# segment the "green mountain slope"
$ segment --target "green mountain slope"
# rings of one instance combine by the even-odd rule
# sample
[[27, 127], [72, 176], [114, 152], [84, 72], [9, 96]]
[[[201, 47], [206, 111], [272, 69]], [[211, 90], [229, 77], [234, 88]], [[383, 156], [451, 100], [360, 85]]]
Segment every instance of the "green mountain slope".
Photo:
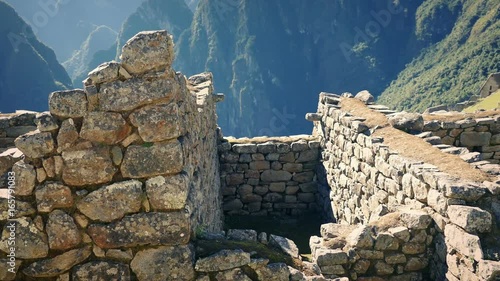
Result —
[[[377, 101], [398, 109], [422, 111], [431, 106], [442, 104], [452, 104], [466, 100], [472, 95], [477, 93], [489, 74], [500, 70], [500, 54], [499, 50], [500, 28], [500, 2], [496, 0], [455, 0], [451, 1], [439, 0], [428, 0], [418, 10], [416, 15], [417, 23], [416, 35], [419, 41], [434, 36], [438, 39], [442, 37], [442, 41], [425, 49], [406, 67], [383, 93]], [[443, 20], [450, 21], [452, 29], [448, 31], [439, 29]]]
[[17, 109], [47, 110], [48, 106], [48, 94], [52, 91], [71, 88], [72, 84], [68, 75], [62, 66], [58, 62], [54, 53], [51, 49], [40, 42], [33, 33], [32, 29], [19, 16], [12, 7], [0, 0], [0, 112], [11, 112]]

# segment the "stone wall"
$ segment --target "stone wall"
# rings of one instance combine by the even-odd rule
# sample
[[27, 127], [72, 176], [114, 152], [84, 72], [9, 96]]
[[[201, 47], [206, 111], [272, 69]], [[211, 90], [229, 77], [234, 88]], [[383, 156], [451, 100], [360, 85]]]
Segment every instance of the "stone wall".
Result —
[[459, 147], [465, 147], [472, 152], [480, 152], [480, 158], [496, 164], [500, 163], [500, 116], [496, 116], [492, 117], [478, 118], [475, 119], [471, 118], [455, 121], [439, 121], [437, 120], [424, 122], [423, 130], [432, 133], [432, 136], [440, 137], [443, 144]]
[[14, 147], [14, 139], [26, 133], [27, 133], [36, 129], [35, 118], [37, 114], [36, 112], [26, 111], [17, 111], [16, 113], [8, 114], [0, 114], [0, 151], [5, 148]]
[[223, 209], [227, 215], [297, 215], [318, 209], [318, 198], [315, 171], [318, 162], [319, 148], [319, 142], [310, 136], [292, 136], [294, 137], [242, 139], [225, 139], [219, 146], [221, 174], [221, 187], [224, 198]]
[[[364, 119], [353, 116], [341, 109], [339, 96], [321, 93], [317, 112], [314, 119], [314, 135], [319, 137], [322, 149], [322, 169], [318, 173], [319, 192], [324, 200], [322, 207], [325, 212], [331, 212], [333, 219], [342, 224], [375, 223], [384, 218], [384, 214], [397, 212], [408, 208], [425, 211], [434, 219], [427, 231], [434, 235], [432, 244], [433, 254], [421, 252], [415, 256], [428, 262], [431, 280], [459, 280], [493, 280], [500, 272], [500, 264], [498, 260], [496, 244], [490, 242], [496, 238], [500, 218], [499, 199], [499, 186], [493, 182], [477, 183], [455, 179], [437, 170], [435, 166], [404, 158], [393, 151], [383, 143], [383, 139], [371, 137], [369, 128], [363, 123]], [[396, 265], [387, 264], [385, 253], [376, 261], [371, 261], [366, 272], [377, 272], [376, 264], [387, 269], [385, 278], [393, 274], [393, 280], [407, 280], [397, 279], [401, 272]], [[403, 269], [408, 266], [402, 263]], [[411, 259], [406, 255], [407, 262]]]
[[[51, 93], [49, 100], [50, 112], [36, 115], [37, 130], [21, 135], [15, 139], [15, 145], [25, 156], [8, 168], [6, 183], [13, 191], [8, 199], [1, 198], [0, 226], [3, 230], [0, 246], [0, 280], [13, 280], [8, 261], [15, 254], [16, 280], [50, 278], [45, 280], [150, 280], [154, 274], [169, 276], [170, 280], [191, 280], [195, 278], [193, 247], [188, 244], [198, 230], [221, 231], [222, 220], [215, 109], [216, 96], [212, 95], [212, 76], [208, 73], [197, 75], [188, 79], [172, 70], [170, 65], [173, 58], [172, 40], [166, 31], [141, 32], [127, 42], [122, 51], [122, 63], [112, 62], [103, 64], [90, 73], [85, 81], [85, 90], [75, 90]], [[22, 114], [8, 120], [20, 120], [29, 114]], [[8, 121], [16, 126], [28, 123]], [[15, 241], [15, 247], [8, 244], [11, 240]]]

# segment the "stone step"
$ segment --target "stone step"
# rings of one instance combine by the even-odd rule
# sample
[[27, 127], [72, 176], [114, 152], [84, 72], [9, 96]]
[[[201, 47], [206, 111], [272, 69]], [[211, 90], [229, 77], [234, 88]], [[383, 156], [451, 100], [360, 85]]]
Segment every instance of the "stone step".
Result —
[[442, 142], [441, 138], [437, 136], [432, 136], [434, 137], [430, 137], [424, 138], [425, 141], [433, 145], [437, 145], [442, 144]]
[[414, 136], [416, 136], [420, 138], [425, 138], [432, 137], [432, 132], [423, 132], [421, 133]]

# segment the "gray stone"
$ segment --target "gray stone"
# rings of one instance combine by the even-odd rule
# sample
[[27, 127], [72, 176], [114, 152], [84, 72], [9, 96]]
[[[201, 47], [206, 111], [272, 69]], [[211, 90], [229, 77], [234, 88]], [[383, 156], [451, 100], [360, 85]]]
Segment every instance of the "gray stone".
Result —
[[92, 252], [90, 245], [82, 248], [69, 251], [55, 257], [48, 259], [37, 261], [31, 264], [22, 271], [26, 276], [39, 278], [48, 277], [55, 277], [61, 274], [70, 270], [74, 266], [86, 260]]
[[265, 170], [261, 175], [261, 180], [265, 182], [284, 182], [288, 181], [292, 178], [292, 174], [286, 171]]
[[394, 267], [382, 261], [376, 261], [374, 265], [375, 273], [380, 276], [384, 276], [392, 274], [394, 271]]
[[15, 148], [10, 148], [0, 153], [0, 175], [2, 175], [12, 168], [13, 164], [17, 162], [22, 159], [24, 155], [22, 153], [19, 149]]
[[63, 151], [69, 148], [73, 148], [76, 141], [78, 140], [79, 136], [76, 126], [73, 119], [70, 118], [63, 121], [57, 135], [57, 139], [58, 151], [59, 152]]
[[467, 147], [482, 146], [486, 146], [490, 144], [491, 134], [490, 132], [476, 132], [473, 131], [469, 132], [463, 132], [460, 136], [460, 142], [461, 146]]
[[478, 186], [477, 184], [461, 181], [443, 180], [437, 183], [445, 190], [445, 195], [450, 198], [458, 199], [462, 199], [468, 202], [474, 202], [486, 194], [487, 190], [486, 188]]
[[270, 237], [269, 241], [269, 245], [273, 246], [279, 249], [288, 255], [294, 258], [298, 258], [299, 256], [299, 250], [295, 243], [291, 240], [287, 238], [271, 234]]
[[379, 233], [376, 238], [376, 240], [374, 248], [376, 250], [397, 250], [399, 247], [399, 243], [395, 237], [390, 233]]
[[37, 205], [38, 212], [43, 213], [48, 213], [57, 208], [69, 208], [73, 206], [73, 197], [70, 188], [60, 183], [56, 182], [47, 182], [36, 188], [35, 194]]
[[232, 146], [232, 150], [235, 152], [240, 154], [245, 153], [249, 154], [256, 153], [257, 153], [257, 145], [255, 144], [235, 144]]
[[21, 196], [26, 196], [31, 195], [35, 186], [36, 182], [36, 173], [35, 168], [31, 165], [24, 163], [22, 160], [15, 163], [12, 168], [12, 172], [14, 172], [15, 176], [15, 194]]
[[15, 280], [16, 275], [22, 263], [22, 261], [18, 259], [15, 260], [15, 262], [6, 258], [4, 259], [0, 259], [0, 280], [5, 281], [10, 281]]
[[110, 182], [117, 170], [114, 166], [110, 156], [109, 148], [95, 148], [84, 150], [69, 151], [61, 153], [64, 163], [62, 171], [62, 178], [65, 183], [72, 186], [80, 186], [101, 184]]
[[7, 138], [16, 138], [27, 133], [37, 130], [37, 127], [33, 126], [15, 126], [17, 127], [12, 127], [5, 129], [5, 133]]
[[227, 239], [231, 240], [240, 241], [257, 241], [257, 233], [255, 230], [249, 229], [229, 229], [227, 233]]
[[184, 208], [187, 200], [189, 188], [188, 183], [189, 180], [186, 175], [180, 174], [166, 177], [160, 176], [146, 180], [146, 191], [151, 207], [155, 210], [179, 210]]
[[238, 249], [239, 250], [222, 250], [210, 256], [203, 258], [198, 259], [195, 266], [195, 270], [199, 272], [214, 272], [227, 270], [239, 267], [246, 265], [250, 263], [250, 254]]
[[121, 168], [122, 176], [130, 178], [144, 178], [162, 175], [176, 174], [182, 171], [184, 164], [182, 148], [180, 142], [176, 140], [160, 143], [155, 143], [151, 146], [144, 146], [132, 145], [127, 148]]
[[79, 88], [74, 90], [54, 92], [49, 95], [49, 107], [50, 113], [54, 116], [62, 118], [77, 118], [82, 117], [86, 114], [87, 110], [87, 104], [88, 104], [85, 92]]
[[215, 279], [218, 281], [252, 281], [241, 269], [238, 268], [225, 271], [220, 272], [216, 274]]
[[146, 31], [140, 32], [126, 42], [122, 49], [121, 59], [123, 68], [131, 74], [139, 74], [153, 69], [158, 70], [170, 68], [174, 58], [174, 45], [172, 37], [166, 30], [160, 30], [156, 31]]
[[123, 118], [121, 114], [112, 112], [90, 112], [85, 116], [81, 130], [80, 135], [81, 138], [94, 142], [110, 145], [119, 143], [127, 137], [131, 133], [131, 128]]
[[123, 218], [127, 214], [138, 212], [141, 208], [142, 190], [142, 183], [136, 180], [129, 180], [131, 181], [120, 182], [104, 187], [92, 192], [78, 202], [77, 207], [79, 211], [91, 219], [106, 222], [110, 222], [114, 220]]
[[130, 120], [133, 125], [137, 127], [139, 134], [144, 141], [149, 142], [155, 142], [174, 139], [182, 135], [185, 130], [183, 122], [179, 115], [179, 109], [176, 103], [169, 103], [171, 104], [153, 105], [146, 106], [135, 111], [130, 116]]
[[122, 280], [131, 280], [130, 273], [130, 269], [128, 265], [121, 263], [106, 261], [93, 261], [74, 267], [72, 271], [72, 281], [86, 281], [90, 280], [95, 281]]
[[341, 250], [337, 249], [328, 249], [320, 248], [315, 251], [314, 256], [316, 262], [320, 267], [334, 265], [338, 265], [347, 264], [348, 262], [348, 257], [346, 253]]
[[475, 207], [455, 205], [448, 206], [447, 214], [451, 222], [461, 227], [465, 230], [470, 233], [481, 232], [489, 232], [491, 229], [492, 221], [492, 217], [490, 213], [479, 208]]
[[286, 264], [282, 263], [275, 263], [265, 266], [267, 267], [258, 268], [256, 271], [258, 279], [258, 280], [275, 281], [289, 281], [289, 277], [290, 273]]
[[95, 69], [88, 73], [88, 79], [90, 79], [89, 83], [90, 82], [95, 85], [116, 80], [119, 77], [120, 63], [113, 61], [109, 62], [106, 62], [101, 64], [95, 68]]
[[173, 246], [168, 247], [164, 246], [152, 249], [140, 250], [135, 256], [130, 265], [132, 270], [140, 281], [153, 280], [169, 280], [190, 281], [194, 279], [195, 273], [193, 264], [194, 256], [194, 251], [191, 246], [185, 245]]
[[410, 229], [427, 229], [431, 223], [432, 222], [432, 218], [425, 211], [415, 210], [406, 210], [401, 213], [401, 221]]
[[370, 104], [374, 102], [375, 100], [373, 96], [374, 95], [371, 95], [369, 91], [365, 90], [358, 92], [355, 96], [356, 99], [360, 100], [366, 104]]
[[483, 252], [481, 246], [480, 240], [478, 236], [469, 234], [464, 231], [458, 227], [452, 224], [447, 224], [445, 228], [445, 240], [448, 247], [448, 251], [450, 251], [450, 247], [456, 250], [465, 256], [470, 257], [478, 261], [483, 258]]
[[55, 143], [50, 132], [41, 132], [37, 130], [21, 136], [15, 139], [15, 146], [26, 156], [32, 158], [41, 158], [50, 154], [55, 150]]
[[16, 247], [16, 259], [32, 259], [43, 258], [47, 256], [49, 251], [49, 248], [46, 234], [37, 228], [31, 218], [27, 217], [21, 217], [14, 221], [8, 222], [4, 226], [0, 243], [0, 251], [6, 253], [10, 253], [8, 242], [9, 236], [10, 238], [11, 229], [15, 229], [16, 239], [16, 245], [22, 245], [22, 247]]
[[421, 114], [415, 113], [400, 112], [395, 114], [388, 119], [390, 125], [397, 129], [407, 132], [418, 132], [422, 131], [424, 126], [424, 122], [423, 118]]
[[360, 249], [371, 249], [373, 245], [373, 239], [371, 235], [371, 230], [368, 226], [364, 226], [362, 225], [360, 226], [359, 226], [350, 233], [346, 238], [347, 243], [352, 247], [354, 247]]
[[405, 242], [408, 242], [410, 238], [410, 233], [407, 227], [394, 227], [389, 229], [388, 228], [388, 232], [392, 234], [395, 237]]
[[53, 210], [49, 215], [46, 227], [46, 231], [48, 236], [48, 240], [50, 249], [55, 250], [65, 250], [73, 248], [80, 244], [81, 240], [81, 235], [78, 228], [75, 223], [72, 217], [63, 211], [59, 210]]
[[182, 211], [161, 213], [152, 212], [148, 213], [141, 213], [127, 216], [120, 220], [106, 225], [100, 224], [91, 224], [86, 230], [96, 245], [103, 249], [130, 247], [134, 247], [142, 245], [180, 245], [188, 243], [190, 236], [189, 215]]
[[36, 211], [30, 203], [17, 200], [16, 201], [15, 210], [9, 209], [8, 198], [4, 198], [0, 197], [0, 221], [7, 221], [8, 219], [17, 218], [25, 216], [30, 216], [36, 213]]
[[34, 121], [37, 126], [38, 130], [42, 132], [46, 132], [53, 131], [59, 128], [57, 122], [54, 117], [49, 113], [51, 112], [42, 112], [36, 114], [36, 117]]

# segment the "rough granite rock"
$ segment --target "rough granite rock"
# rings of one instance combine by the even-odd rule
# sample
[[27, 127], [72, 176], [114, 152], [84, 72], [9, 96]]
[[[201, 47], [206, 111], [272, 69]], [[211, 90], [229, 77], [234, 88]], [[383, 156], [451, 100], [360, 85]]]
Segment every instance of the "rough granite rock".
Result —
[[281, 171], [283, 170], [278, 171], [272, 170], [267, 170], [261, 173], [261, 180], [265, 182], [279, 182], [288, 181], [292, 178], [292, 174], [286, 171]]
[[257, 231], [250, 229], [229, 229], [227, 233], [227, 239], [231, 240], [240, 241], [257, 241]]
[[49, 107], [50, 113], [54, 116], [61, 118], [77, 118], [82, 117], [86, 114], [87, 110], [87, 104], [88, 104], [86, 95], [84, 91], [80, 89], [74, 89], [76, 90], [62, 91], [54, 92], [50, 94], [49, 99]]
[[0, 175], [2, 175], [12, 168], [13, 165], [17, 162], [23, 158], [23, 154], [19, 149], [15, 148], [10, 148], [0, 153]]
[[62, 174], [62, 178], [65, 183], [72, 186], [80, 186], [101, 184], [110, 182], [117, 170], [114, 166], [110, 156], [109, 148], [104, 147], [102, 148], [93, 148], [85, 150], [69, 151], [61, 153], [64, 163]]
[[216, 274], [215, 279], [218, 281], [253, 281], [239, 268], [235, 268], [237, 269], [233, 269], [225, 271], [220, 272]]
[[171, 104], [153, 105], [143, 107], [133, 112], [130, 116], [130, 122], [136, 127], [138, 127], [138, 131], [142, 139], [147, 142], [155, 142], [173, 139], [182, 135], [185, 130], [183, 122], [179, 115], [179, 109], [176, 103], [169, 103]]
[[99, 101], [100, 109], [104, 111], [121, 112], [129, 111], [145, 105], [157, 102], [169, 102], [178, 96], [180, 91], [180, 85], [178, 81], [167, 77], [158, 77], [158, 79], [146, 80], [135, 78], [123, 81], [119, 80], [107, 83], [103, 83], [100, 88], [100, 92], [97, 94]]
[[10, 218], [17, 218], [25, 216], [30, 216], [36, 213], [36, 211], [30, 203], [17, 200], [16, 201], [15, 211], [14, 213], [10, 212], [13, 211], [9, 209], [8, 199], [6, 198], [1, 198], [0, 196], [0, 222], [2, 221], [6, 221]]
[[69, 215], [63, 211], [59, 210], [55, 210], [50, 213], [46, 226], [46, 232], [48, 236], [49, 245], [50, 249], [55, 250], [65, 250], [73, 248], [77, 246], [81, 241], [81, 235], [78, 228], [75, 223], [73, 218]]
[[123, 118], [121, 114], [112, 112], [90, 112], [85, 116], [81, 130], [80, 135], [81, 138], [94, 142], [110, 145], [118, 143], [125, 139], [131, 133], [131, 128]]
[[470, 233], [481, 232], [488, 232], [491, 230], [492, 222], [492, 217], [490, 213], [479, 208], [475, 207], [456, 205], [452, 205], [448, 207], [447, 213], [449, 218], [451, 222], [461, 227], [465, 230]]
[[295, 243], [291, 240], [287, 238], [271, 234], [270, 236], [269, 243], [270, 246], [273, 246], [279, 249], [288, 255], [294, 258], [298, 258], [299, 256], [299, 250]]
[[141, 207], [142, 191], [142, 183], [136, 180], [131, 180], [129, 181], [120, 182], [107, 186], [103, 187], [89, 194], [77, 203], [77, 207], [79, 211], [91, 219], [106, 222], [110, 222], [114, 220], [123, 218], [127, 214], [139, 212]]
[[121, 168], [122, 175], [127, 178], [146, 178], [161, 175], [176, 174], [182, 171], [184, 164], [183, 154], [181, 145], [178, 140], [169, 141], [160, 143], [155, 143], [150, 146], [146, 145], [132, 145], [127, 148]]
[[401, 112], [397, 113], [390, 117], [388, 119], [389, 124], [395, 128], [407, 132], [422, 132], [424, 125], [424, 121], [422, 115], [418, 113], [413, 113]]
[[76, 127], [74, 120], [70, 118], [63, 121], [57, 135], [57, 143], [58, 147], [57, 148], [58, 152], [60, 152], [72, 147], [78, 139], [79, 138], [79, 134]]
[[46, 182], [36, 188], [35, 194], [37, 205], [38, 212], [43, 213], [48, 213], [57, 208], [69, 208], [73, 206], [73, 198], [72, 193], [70, 188], [60, 183], [56, 182]]
[[250, 254], [238, 249], [239, 250], [222, 250], [208, 257], [198, 259], [195, 266], [195, 270], [199, 272], [214, 272], [227, 270], [243, 266], [249, 264], [251, 260], [250, 258]]
[[119, 76], [119, 71], [121, 66], [120, 63], [113, 61], [109, 61], [111, 62], [106, 62], [101, 64], [95, 68], [95, 69], [88, 73], [88, 79], [90, 79], [89, 83], [90, 82], [95, 85], [116, 80]]
[[359, 100], [360, 100], [366, 104], [370, 104], [374, 102], [375, 100], [373, 96], [374, 95], [371, 95], [369, 91], [365, 90], [363, 90], [356, 94], [355, 98]]
[[256, 269], [257, 277], [258, 275], [259, 280], [274, 281], [289, 281], [290, 272], [287, 265], [284, 263], [274, 263], [261, 268]]
[[174, 57], [174, 45], [172, 36], [165, 30], [159, 30], [157, 31], [144, 31], [137, 34], [126, 42], [122, 49], [122, 53], [120, 57], [123, 67], [131, 74], [139, 74], [154, 69], [158, 70], [171, 67]]
[[11, 171], [15, 173], [15, 188], [16, 186], [15, 193], [16, 195], [25, 196], [31, 195], [36, 184], [36, 170], [32, 165], [24, 163], [22, 160], [17, 162], [13, 166]]
[[161, 213], [152, 212], [136, 214], [127, 216], [120, 220], [109, 224], [91, 224], [87, 231], [96, 245], [103, 249], [129, 247], [133, 247], [143, 245], [177, 245], [189, 243], [190, 234], [189, 215], [182, 211], [177, 212]]
[[153, 249], [148, 249], [140, 251], [136, 254], [130, 265], [132, 270], [136, 275], [139, 281], [159, 280], [170, 280], [189, 281], [193, 280], [195, 276], [194, 265], [194, 251], [190, 245], [183, 245], [181, 246], [164, 246]]
[[146, 187], [146, 192], [150, 203], [153, 210], [179, 210], [184, 208], [186, 204], [189, 189], [188, 182], [189, 180], [187, 176], [183, 174], [168, 176], [167, 177], [159, 176], [147, 180], [145, 185]]
[[[11, 263], [9, 259], [0, 259], [0, 280], [7, 281], [15, 280], [16, 274], [18, 271], [22, 263], [22, 261], [18, 259], [12, 264], [8, 263]], [[14, 273], [8, 270], [12, 270], [12, 266], [13, 265], [13, 269]]]
[[367, 226], [360, 225], [349, 234], [346, 238], [347, 243], [349, 246], [361, 249], [371, 249], [373, 246], [373, 239], [371, 235], [371, 228]]
[[92, 252], [91, 246], [86, 246], [82, 248], [69, 251], [55, 257], [34, 262], [24, 269], [23, 272], [27, 276], [39, 278], [46, 277], [55, 277], [61, 274], [70, 270], [74, 266], [84, 261], [89, 257]]
[[[483, 252], [481, 246], [480, 240], [478, 236], [469, 234], [453, 224], [447, 224], [444, 231], [445, 235], [446, 244], [447, 246], [457, 250], [457, 251], [466, 256], [475, 259], [477, 262], [483, 258]], [[447, 251], [450, 251], [449, 247]]]
[[55, 150], [55, 143], [53, 138], [50, 132], [41, 132], [37, 130], [23, 135], [15, 139], [15, 146], [26, 156], [32, 158], [41, 158], [50, 154]]
[[131, 280], [130, 275], [130, 269], [128, 265], [121, 263], [105, 261], [93, 261], [74, 267], [72, 271], [72, 281], [86, 281], [90, 280], [95, 281], [122, 280]]
[[3, 229], [2, 236], [0, 243], [0, 251], [6, 253], [10, 253], [7, 242], [10, 235], [10, 230], [14, 225], [16, 236], [16, 244], [23, 246], [16, 248], [16, 258], [21, 259], [32, 259], [43, 258], [47, 256], [49, 251], [48, 241], [46, 234], [39, 230], [31, 218], [27, 217], [21, 217], [15, 221], [6, 223]]
[[37, 129], [42, 132], [48, 132], [53, 131], [59, 128], [57, 122], [54, 117], [50, 114], [51, 113], [47, 111], [45, 112], [37, 113], [34, 121], [37, 126]]

